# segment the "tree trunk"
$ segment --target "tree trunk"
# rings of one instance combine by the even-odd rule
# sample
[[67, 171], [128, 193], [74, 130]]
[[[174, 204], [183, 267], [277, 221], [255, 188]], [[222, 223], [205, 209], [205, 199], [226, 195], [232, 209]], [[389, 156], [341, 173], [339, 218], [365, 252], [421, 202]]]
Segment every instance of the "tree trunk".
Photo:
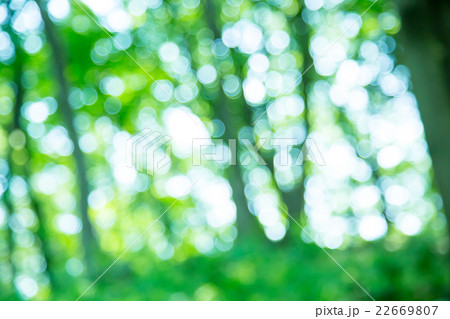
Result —
[[74, 148], [73, 153], [77, 169], [77, 177], [79, 189], [79, 206], [82, 223], [82, 242], [85, 254], [85, 258], [87, 270], [89, 276], [94, 276], [94, 265], [93, 256], [95, 253], [97, 245], [96, 244], [93, 230], [88, 213], [88, 206], [89, 184], [87, 179], [86, 170], [85, 159], [78, 142], [78, 136], [73, 123], [74, 117], [68, 101], [68, 96], [69, 84], [64, 74], [66, 67], [65, 52], [52, 22], [49, 17], [47, 12], [44, 8], [43, 0], [37, 1], [44, 24], [47, 39], [52, 51], [54, 64], [53, 68], [59, 88], [58, 102], [60, 111], [65, 122], [69, 137], [73, 144]]
[[[38, 226], [36, 232], [36, 236], [41, 246], [42, 254], [47, 264], [46, 270], [49, 277], [50, 286], [53, 286], [55, 282], [51, 266], [53, 262], [52, 254], [47, 240], [48, 236], [45, 224], [45, 217], [33, 191], [30, 181], [30, 165], [29, 160], [24, 164], [19, 165], [14, 163], [11, 145], [8, 148], [8, 162], [10, 170], [10, 176], [18, 175], [22, 175], [29, 188], [28, 195], [31, 208], [34, 212], [38, 221]], [[20, 121], [22, 106], [23, 108], [25, 90], [21, 83], [21, 77], [23, 73], [24, 65], [24, 54], [20, 45], [20, 40], [13, 30], [9, 24], [8, 30], [15, 49], [15, 53], [16, 59], [14, 64], [16, 89], [12, 123], [11, 122], [10, 133], [19, 131], [26, 137], [26, 129], [23, 128]], [[13, 212], [14, 208], [14, 204], [10, 198], [5, 198], [9, 210]], [[25, 139], [25, 148], [31, 156], [28, 138]], [[10, 251], [13, 252], [13, 242], [11, 237]], [[8, 16], [12, 16], [11, 11]], [[8, 194], [9, 196], [9, 187]]]
[[[237, 159], [237, 163], [228, 167], [226, 173], [229, 178], [233, 191], [233, 199], [237, 207], [237, 226], [239, 235], [238, 237], [239, 241], [245, 240], [251, 235], [256, 235], [262, 237], [262, 231], [256, 220], [256, 217], [250, 213], [244, 191], [245, 189], [245, 184], [243, 180], [243, 170], [239, 163], [239, 144], [238, 133], [245, 125], [250, 125], [252, 111], [242, 95], [238, 100], [232, 100], [226, 97], [220, 84], [218, 95], [214, 101], [214, 105], [215, 115], [225, 124], [225, 132], [223, 138], [227, 140], [232, 139], [236, 139], [237, 143], [236, 154], [231, 154]], [[218, 25], [216, 24], [218, 17], [213, 0], [208, 0], [205, 4], [204, 12], [206, 23], [209, 28], [213, 33], [215, 39], [219, 39], [221, 36]], [[240, 76], [242, 76], [242, 70], [238, 65], [237, 70]]]
[[449, 58], [450, 28], [445, 27], [448, 23], [450, 8], [449, 2], [440, 0], [431, 2], [421, 1], [405, 2], [401, 8], [402, 29], [398, 36], [398, 41], [403, 49], [399, 54], [400, 59], [411, 69], [411, 78], [414, 88], [413, 90], [416, 96], [434, 169], [434, 177], [442, 197], [447, 220], [450, 220], [450, 107]]

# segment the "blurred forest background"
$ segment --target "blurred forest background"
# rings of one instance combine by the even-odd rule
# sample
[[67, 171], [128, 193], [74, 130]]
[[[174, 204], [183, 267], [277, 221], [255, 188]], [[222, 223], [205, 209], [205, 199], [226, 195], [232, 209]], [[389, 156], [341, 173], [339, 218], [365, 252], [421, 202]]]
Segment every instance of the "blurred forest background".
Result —
[[[364, 300], [370, 299], [321, 249], [325, 249], [377, 300], [407, 299], [444, 300], [450, 298], [450, 259], [447, 218], [450, 212], [450, 46], [449, 3], [445, 1], [331, 0], [100, 0], [0, 0], [0, 300], [74, 300], [177, 199], [164, 216], [83, 296], [82, 300]], [[269, 165], [230, 166], [226, 163], [211, 162], [199, 167], [192, 166], [191, 139], [195, 138], [248, 138], [255, 142], [272, 137], [313, 138], [325, 158], [326, 166], [279, 166], [277, 148], [264, 147], [259, 150]], [[126, 139], [146, 128], [164, 131], [173, 138], [171, 161], [166, 170], [151, 177], [124, 165]], [[239, 144], [238, 159], [247, 156], [247, 149]], [[285, 209], [305, 228], [305, 232], [284, 213]], [[290, 149], [293, 157], [299, 154], [299, 147]], [[198, 178], [188, 195], [184, 194]]]

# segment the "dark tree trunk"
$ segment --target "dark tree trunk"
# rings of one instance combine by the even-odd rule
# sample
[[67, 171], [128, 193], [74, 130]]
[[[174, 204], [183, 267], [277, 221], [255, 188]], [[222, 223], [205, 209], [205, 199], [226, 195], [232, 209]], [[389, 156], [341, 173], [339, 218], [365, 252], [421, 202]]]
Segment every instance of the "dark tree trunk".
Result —
[[450, 40], [450, 2], [445, 0], [437, 1], [405, 1], [401, 6], [402, 29], [398, 36], [400, 47], [399, 57], [410, 69], [414, 92], [417, 99], [428, 145], [433, 164], [435, 181], [442, 197], [447, 220], [450, 220], [450, 84], [449, 80], [450, 72], [449, 66], [450, 62], [449, 56]]
[[85, 253], [85, 258], [87, 270], [89, 276], [94, 276], [94, 264], [93, 257], [97, 247], [93, 230], [88, 213], [88, 206], [89, 184], [87, 179], [85, 159], [84, 155], [80, 148], [78, 141], [78, 135], [73, 125], [74, 116], [68, 101], [69, 84], [64, 73], [66, 69], [67, 63], [65, 59], [65, 51], [55, 28], [46, 11], [42, 0], [37, 1], [44, 24], [46, 36], [52, 51], [54, 64], [52, 66], [59, 88], [58, 102], [60, 111], [66, 125], [67, 130], [74, 147], [73, 153], [77, 169], [76, 176], [78, 181], [79, 193], [79, 206], [83, 228], [82, 229], [82, 242]]
[[[29, 160], [25, 163], [20, 165], [15, 163], [12, 155], [14, 150], [9, 145], [8, 150], [8, 162], [10, 170], [10, 176], [19, 175], [23, 177], [29, 188], [28, 194], [31, 208], [34, 212], [38, 221], [38, 226], [36, 231], [36, 235], [44, 258], [47, 264], [46, 270], [49, 277], [50, 285], [54, 286], [55, 281], [51, 267], [53, 260], [48, 241], [48, 236], [46, 228], [45, 216], [43, 214], [40, 204], [38, 203], [30, 182], [30, 165]], [[24, 70], [24, 54], [20, 45], [20, 40], [13, 30], [10, 24], [8, 26], [8, 31], [15, 48], [15, 60], [14, 64], [15, 76], [15, 100], [13, 112], [13, 117], [10, 129], [10, 134], [18, 131], [25, 136], [25, 146], [30, 158], [31, 154], [28, 140], [26, 137], [26, 132], [20, 120], [21, 116], [21, 112], [24, 102], [25, 90], [21, 82], [21, 77]], [[14, 203], [10, 197], [9, 186], [7, 192], [5, 199], [6, 204], [11, 214], [14, 210]], [[10, 233], [10, 251], [12, 254], [14, 245], [11, 230]], [[12, 268], [14, 273], [14, 265], [12, 260], [11, 262]], [[11, 11], [8, 16], [12, 16]]]
[[[262, 230], [259, 226], [255, 217], [250, 213], [244, 191], [245, 189], [245, 184], [243, 180], [243, 170], [239, 163], [239, 148], [238, 133], [242, 128], [251, 124], [251, 109], [242, 95], [238, 100], [232, 100], [227, 97], [220, 86], [218, 94], [214, 101], [215, 116], [223, 122], [225, 126], [225, 132], [223, 137], [225, 140], [234, 139], [237, 141], [236, 154], [231, 155], [237, 160], [236, 165], [232, 165], [227, 168], [226, 172], [233, 190], [233, 199], [237, 207], [237, 225], [239, 234], [238, 241], [246, 240], [251, 235], [262, 235]], [[217, 24], [218, 15], [213, 0], [208, 0], [205, 4], [205, 19], [207, 25], [213, 33], [215, 39], [222, 37]], [[242, 68], [238, 64], [237, 68], [238, 76], [242, 76]]]

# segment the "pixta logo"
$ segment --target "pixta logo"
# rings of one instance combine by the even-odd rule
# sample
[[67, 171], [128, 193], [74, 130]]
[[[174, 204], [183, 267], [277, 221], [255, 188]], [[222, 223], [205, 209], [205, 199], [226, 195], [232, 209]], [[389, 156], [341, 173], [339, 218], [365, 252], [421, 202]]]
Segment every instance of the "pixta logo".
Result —
[[169, 155], [170, 149], [169, 141], [173, 138], [163, 133], [146, 128], [138, 133], [134, 135], [127, 140], [127, 156], [126, 163], [128, 167], [132, 167], [139, 171], [144, 172], [150, 175], [157, 173], [170, 163], [170, 159]]
[[[267, 164], [259, 153], [262, 148], [275, 150], [274, 160], [278, 167], [287, 166], [301, 166], [307, 160], [319, 166], [326, 166], [325, 161], [317, 145], [312, 139], [308, 138], [302, 142], [294, 138], [279, 138], [261, 139], [255, 144], [248, 139], [230, 139], [226, 141], [220, 139], [200, 138], [192, 138], [192, 166], [201, 166], [209, 162], [225, 163], [231, 166], [237, 165], [246, 166], [265, 166]], [[127, 139], [127, 166], [150, 175], [157, 173], [162, 173], [167, 170], [167, 165], [171, 163], [170, 156], [170, 142], [173, 138], [161, 132], [147, 128]]]
[[[238, 164], [242, 166], [252, 166], [255, 164], [260, 166], [268, 165], [260, 154], [260, 148], [274, 149], [276, 154], [274, 159], [279, 167], [286, 166], [301, 166], [304, 162], [308, 160], [319, 166], [326, 166], [325, 160], [313, 139], [307, 137], [302, 146], [297, 138], [278, 138], [260, 139], [257, 144], [253, 144], [249, 139], [231, 139], [225, 144], [223, 140], [204, 139], [193, 139], [192, 148], [192, 162], [193, 166], [198, 166], [207, 161], [214, 161], [226, 163], [231, 166]], [[297, 154], [293, 154], [294, 147], [299, 148]], [[239, 144], [240, 152], [236, 151]], [[238, 159], [238, 153], [242, 154]]]

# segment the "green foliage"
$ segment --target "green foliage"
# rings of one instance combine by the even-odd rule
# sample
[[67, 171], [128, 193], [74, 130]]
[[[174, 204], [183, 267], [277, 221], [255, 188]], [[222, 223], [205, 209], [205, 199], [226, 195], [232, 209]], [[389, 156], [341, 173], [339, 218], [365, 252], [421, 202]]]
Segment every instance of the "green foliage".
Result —
[[[369, 298], [323, 250], [329, 252], [376, 300], [409, 299], [449, 299], [448, 243], [442, 199], [433, 184], [433, 170], [407, 67], [397, 64], [395, 35], [400, 29], [400, 19], [391, 1], [323, 1], [300, 3], [296, 1], [203, 0], [163, 1], [154, 0], [106, 1], [103, 6], [93, 1], [15, 1], [0, 4], [0, 275], [0, 300], [75, 300], [113, 263], [115, 263], [81, 299], [90, 300], [365, 300]], [[327, 159], [324, 167], [306, 161], [304, 166], [281, 167], [277, 148], [263, 145], [260, 151], [268, 167], [210, 162], [198, 167], [192, 166], [191, 138], [209, 138], [238, 139], [238, 160], [249, 154], [242, 142], [246, 138], [257, 144], [268, 138], [313, 138]], [[173, 139], [170, 169], [153, 177], [124, 165], [126, 139], [146, 128], [167, 132]], [[299, 145], [291, 149], [292, 158], [300, 153]]]

